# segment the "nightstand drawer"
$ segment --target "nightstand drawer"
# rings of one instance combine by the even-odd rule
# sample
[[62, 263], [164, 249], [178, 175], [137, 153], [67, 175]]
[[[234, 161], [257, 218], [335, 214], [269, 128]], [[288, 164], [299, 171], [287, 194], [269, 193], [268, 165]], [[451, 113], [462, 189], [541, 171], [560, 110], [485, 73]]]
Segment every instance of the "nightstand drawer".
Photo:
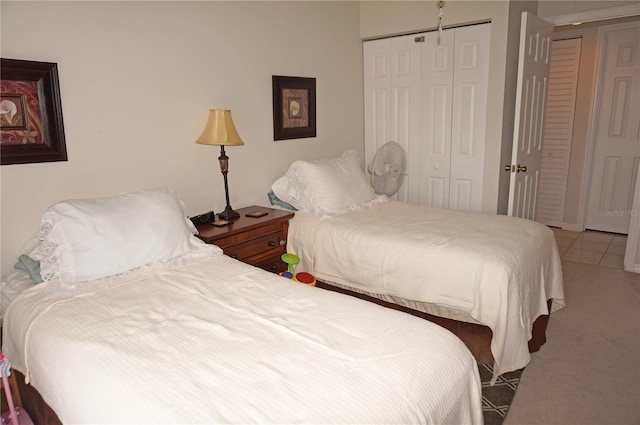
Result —
[[231, 257], [242, 261], [258, 254], [263, 254], [272, 250], [283, 251], [280, 246], [284, 246], [286, 243], [281, 232], [277, 232], [263, 236], [258, 238], [252, 239], [247, 242], [223, 248], [224, 253]]
[[[286, 244], [288, 232], [289, 220], [295, 216], [293, 212], [258, 206], [250, 206], [239, 210], [240, 216], [226, 226], [218, 227], [206, 223], [197, 225], [198, 237], [207, 243], [219, 246], [226, 255], [265, 270], [278, 273], [286, 270], [287, 266], [280, 258], [282, 254], [286, 253]], [[268, 213], [258, 218], [253, 218], [245, 214], [260, 211]]]
[[257, 267], [275, 273], [280, 273], [287, 270], [287, 264], [282, 261], [281, 256], [284, 252], [284, 249], [282, 253], [278, 253], [278, 254], [274, 256], [261, 261], [258, 261], [252, 264]]
[[225, 249], [227, 247], [243, 243], [248, 241], [250, 242], [254, 242], [265, 235], [276, 233], [282, 235], [282, 230], [283, 226], [282, 223], [272, 223], [259, 227], [238, 233], [237, 234], [217, 239], [215, 244]]

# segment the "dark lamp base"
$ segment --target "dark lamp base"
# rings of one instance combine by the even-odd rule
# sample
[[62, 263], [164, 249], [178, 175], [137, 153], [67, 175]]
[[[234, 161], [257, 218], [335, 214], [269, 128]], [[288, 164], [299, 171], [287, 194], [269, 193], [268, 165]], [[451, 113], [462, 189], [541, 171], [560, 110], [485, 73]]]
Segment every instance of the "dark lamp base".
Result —
[[239, 212], [234, 211], [228, 204], [224, 211], [218, 214], [219, 218], [223, 220], [231, 220], [239, 217], [240, 216]]

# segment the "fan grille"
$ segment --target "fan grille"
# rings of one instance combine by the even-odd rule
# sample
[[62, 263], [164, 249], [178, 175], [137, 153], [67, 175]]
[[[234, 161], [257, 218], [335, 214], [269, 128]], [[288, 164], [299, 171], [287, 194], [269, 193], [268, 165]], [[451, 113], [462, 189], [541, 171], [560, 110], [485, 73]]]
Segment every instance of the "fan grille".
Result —
[[372, 162], [369, 166], [368, 170], [371, 176], [371, 183], [376, 194], [391, 196], [395, 194], [400, 188], [404, 180], [406, 165], [406, 156], [402, 147], [396, 142], [390, 141], [381, 146], [376, 153]]

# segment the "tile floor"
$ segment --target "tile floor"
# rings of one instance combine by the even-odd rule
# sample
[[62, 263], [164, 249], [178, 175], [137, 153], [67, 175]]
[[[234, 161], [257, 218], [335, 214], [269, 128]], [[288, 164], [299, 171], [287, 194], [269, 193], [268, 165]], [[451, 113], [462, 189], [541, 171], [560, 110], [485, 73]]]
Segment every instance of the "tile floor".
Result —
[[591, 264], [595, 264], [612, 268], [623, 269], [625, 248], [628, 236], [595, 231], [574, 232], [556, 228], [552, 228], [555, 235], [559, 251], [562, 259], [578, 262]]

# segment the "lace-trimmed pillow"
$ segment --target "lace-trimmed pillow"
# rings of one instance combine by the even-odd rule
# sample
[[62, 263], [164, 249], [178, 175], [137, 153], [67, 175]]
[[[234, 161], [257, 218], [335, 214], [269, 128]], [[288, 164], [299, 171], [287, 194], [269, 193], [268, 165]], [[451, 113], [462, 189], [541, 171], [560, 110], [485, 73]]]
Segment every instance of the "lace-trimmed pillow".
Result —
[[27, 252], [22, 252], [40, 263], [40, 269], [43, 280], [60, 279], [71, 283], [91, 280], [124, 272], [153, 262], [171, 259], [184, 254], [201, 244], [193, 236], [197, 231], [189, 219], [182, 202], [168, 187], [131, 192], [107, 198], [68, 200], [53, 205], [43, 214], [40, 231], [27, 245]]
[[311, 161], [296, 160], [290, 167], [284, 176], [275, 181], [272, 186], [272, 190], [278, 198], [300, 210], [310, 212], [322, 217], [342, 214], [346, 212], [360, 209], [378, 198], [360, 167], [360, 160], [356, 150], [348, 150], [339, 157], [334, 159]]

